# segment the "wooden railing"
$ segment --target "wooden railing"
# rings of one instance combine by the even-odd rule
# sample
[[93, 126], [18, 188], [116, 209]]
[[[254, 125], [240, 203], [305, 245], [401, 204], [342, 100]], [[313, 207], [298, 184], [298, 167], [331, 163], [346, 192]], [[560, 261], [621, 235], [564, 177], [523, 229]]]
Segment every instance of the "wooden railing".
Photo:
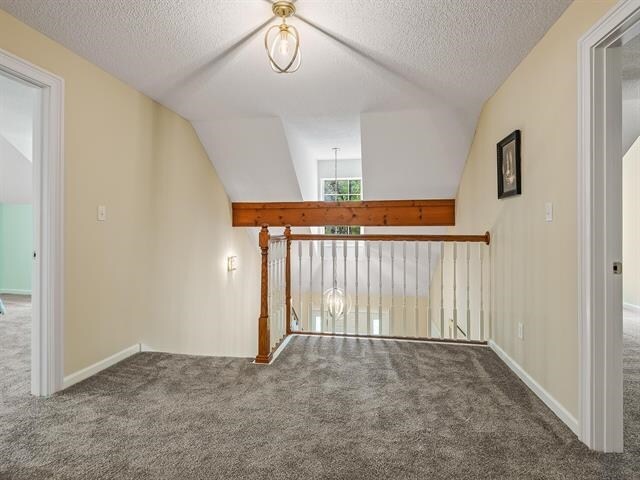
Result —
[[[296, 333], [359, 337], [398, 338], [431, 341], [486, 343], [488, 328], [489, 286], [488, 249], [490, 235], [334, 235], [292, 234], [289, 225], [282, 236], [269, 236], [268, 225], [263, 225], [259, 236], [262, 255], [262, 283], [257, 363], [269, 363], [273, 353], [288, 335]], [[330, 274], [330, 286], [325, 290], [326, 271]], [[292, 329], [292, 313], [295, 305], [294, 326], [298, 329]]]

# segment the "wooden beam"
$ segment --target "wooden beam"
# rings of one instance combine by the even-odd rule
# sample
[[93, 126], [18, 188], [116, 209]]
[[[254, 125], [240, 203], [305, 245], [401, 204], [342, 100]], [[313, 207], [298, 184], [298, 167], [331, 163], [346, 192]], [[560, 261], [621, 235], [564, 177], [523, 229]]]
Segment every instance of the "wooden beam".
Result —
[[234, 227], [252, 227], [266, 224], [270, 226], [330, 226], [334, 225], [375, 226], [455, 226], [455, 199], [439, 199], [437, 200], [403, 200], [336, 202], [286, 202], [264, 203], [232, 203]]

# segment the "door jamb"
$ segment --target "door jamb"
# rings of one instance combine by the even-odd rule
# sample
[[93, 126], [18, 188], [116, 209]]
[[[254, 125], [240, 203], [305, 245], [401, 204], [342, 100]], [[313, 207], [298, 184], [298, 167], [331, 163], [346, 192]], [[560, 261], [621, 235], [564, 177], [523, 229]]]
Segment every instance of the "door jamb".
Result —
[[63, 227], [64, 189], [64, 144], [63, 140], [64, 120], [64, 80], [59, 77], [0, 48], [0, 70], [40, 88], [41, 94], [41, 119], [34, 135], [40, 134], [40, 152], [34, 152], [33, 165], [34, 186], [33, 199], [34, 223], [34, 259], [32, 297], [31, 374], [31, 391], [34, 396], [49, 396], [61, 389], [63, 384], [63, 371], [64, 265]]
[[[588, 31], [578, 42], [578, 149], [577, 161], [578, 183], [578, 304], [579, 364], [579, 439], [592, 449], [610, 452], [623, 451], [622, 332], [622, 319], [611, 313], [622, 306], [622, 299], [612, 294], [622, 277], [614, 277], [610, 267], [612, 252], [619, 249], [607, 242], [607, 218], [613, 210], [614, 229], [619, 206], [606, 201], [619, 172], [618, 160], [621, 166], [621, 141], [611, 137], [621, 133], [616, 119], [621, 110], [620, 94], [615, 94], [614, 68], [619, 66], [619, 55], [607, 55], [607, 49], [625, 42], [627, 38], [635, 35], [640, 24], [640, 0], [622, 0]], [[612, 157], [617, 164], [611, 164]]]

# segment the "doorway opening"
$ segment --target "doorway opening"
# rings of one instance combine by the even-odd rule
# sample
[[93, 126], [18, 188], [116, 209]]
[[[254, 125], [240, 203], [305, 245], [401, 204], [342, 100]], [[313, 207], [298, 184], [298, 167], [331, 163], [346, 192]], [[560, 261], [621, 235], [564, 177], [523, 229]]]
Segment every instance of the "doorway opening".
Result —
[[30, 392], [31, 366], [32, 294], [34, 237], [34, 216], [33, 203], [34, 175], [33, 170], [34, 156], [41, 153], [41, 139], [38, 133], [41, 122], [41, 92], [39, 88], [16, 77], [0, 72], [0, 367], [3, 373], [0, 377], [1, 389], [7, 393], [19, 393]]
[[640, 387], [640, 248], [640, 150], [640, 34], [637, 34], [622, 46], [622, 220], [622, 263], [623, 337], [623, 412], [624, 450], [640, 456]]

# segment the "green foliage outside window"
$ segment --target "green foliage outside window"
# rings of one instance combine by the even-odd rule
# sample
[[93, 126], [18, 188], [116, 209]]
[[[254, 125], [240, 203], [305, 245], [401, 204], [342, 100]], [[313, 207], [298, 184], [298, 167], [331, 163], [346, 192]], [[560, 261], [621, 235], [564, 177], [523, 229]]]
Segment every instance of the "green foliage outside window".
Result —
[[[362, 199], [361, 194], [361, 179], [338, 179], [336, 184], [336, 180], [324, 180], [323, 191], [324, 201], [336, 202], [359, 201]], [[361, 234], [361, 226], [325, 226], [325, 234], [344, 234], [357, 235]]]

